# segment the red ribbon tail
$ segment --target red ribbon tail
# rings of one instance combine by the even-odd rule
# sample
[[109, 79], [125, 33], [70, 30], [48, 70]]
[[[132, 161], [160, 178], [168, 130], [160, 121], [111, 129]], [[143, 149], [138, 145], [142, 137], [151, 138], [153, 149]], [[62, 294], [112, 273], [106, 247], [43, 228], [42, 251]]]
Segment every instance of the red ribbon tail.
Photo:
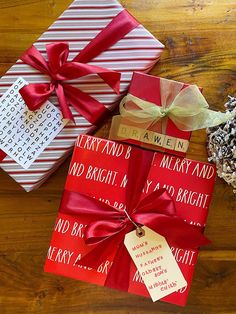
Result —
[[70, 120], [75, 123], [74, 118], [67, 102], [67, 99], [66, 99], [63, 86], [60, 84], [58, 84], [56, 88], [56, 92], [58, 99], [62, 114], [64, 118]]
[[127, 292], [129, 287], [130, 277], [130, 272], [131, 258], [123, 242], [121, 242], [112, 264], [111, 268], [108, 274], [105, 282], [105, 286], [115, 289], [117, 289], [122, 290]]
[[121, 74], [117, 72], [112, 72], [112, 76], [111, 73], [102, 73], [98, 75], [116, 92], [116, 94], [120, 94], [120, 82]]
[[178, 217], [175, 216], [157, 215], [151, 220], [147, 218], [148, 221], [145, 221], [145, 216], [141, 216], [135, 221], [139, 222], [139, 219], [145, 225], [151, 229], [165, 237], [167, 241], [184, 249], [196, 249], [203, 246], [210, 244], [212, 242], [206, 238], [202, 232], [201, 228], [188, 224]]
[[112, 265], [107, 275], [104, 285], [111, 288], [122, 289], [120, 290], [128, 291], [129, 285], [130, 271], [130, 267], [131, 259], [129, 254], [123, 242], [124, 238], [124, 234], [120, 233], [113, 236], [109, 237], [98, 244], [87, 254], [79, 261], [78, 260], [77, 264], [89, 267], [96, 269], [103, 263], [112, 259], [115, 251], [116, 253], [113, 259]]
[[98, 124], [101, 119], [110, 114], [110, 111], [101, 103], [94, 98], [78, 89], [70, 85], [64, 85], [64, 90], [67, 98], [70, 103], [74, 108], [77, 111], [86, 119], [92, 124]]
[[94, 269], [96, 269], [111, 256], [112, 253], [114, 248], [114, 242], [110, 239], [112, 238], [108, 238], [95, 246], [91, 251], [81, 258], [76, 264], [77, 264], [93, 268]]

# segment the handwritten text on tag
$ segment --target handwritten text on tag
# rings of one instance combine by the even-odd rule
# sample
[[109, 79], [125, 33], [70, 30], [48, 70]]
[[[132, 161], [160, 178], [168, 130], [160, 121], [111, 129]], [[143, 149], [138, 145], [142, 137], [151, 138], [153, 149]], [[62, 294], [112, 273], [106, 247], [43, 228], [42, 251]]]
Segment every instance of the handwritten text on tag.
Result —
[[144, 233], [143, 237], [138, 237], [135, 229], [126, 235], [124, 243], [136, 266], [152, 299], [154, 302], [186, 286], [187, 283], [183, 276], [177, 263], [165, 238], [153, 231], [149, 228], [144, 226], [142, 229]]

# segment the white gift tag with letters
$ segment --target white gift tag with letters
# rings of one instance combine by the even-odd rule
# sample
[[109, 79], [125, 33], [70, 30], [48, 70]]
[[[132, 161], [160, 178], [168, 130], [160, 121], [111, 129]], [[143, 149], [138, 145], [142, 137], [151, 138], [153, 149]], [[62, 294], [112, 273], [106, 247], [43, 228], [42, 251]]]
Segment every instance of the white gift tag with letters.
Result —
[[9, 156], [25, 169], [28, 169], [37, 158], [64, 127], [68, 121], [64, 119], [59, 109], [56, 108], [52, 103], [48, 101], [39, 109], [35, 111], [30, 111], [26, 105], [19, 92], [22, 87], [28, 84], [23, 78], [18, 78], [16, 82], [12, 85], [0, 99], [0, 149], [4, 151]]
[[187, 283], [177, 263], [165, 238], [149, 228], [145, 226], [141, 228], [144, 232], [142, 236], [138, 236], [137, 229], [127, 234], [126, 234], [124, 243], [141, 276], [146, 287], [151, 297], [154, 302], [186, 286]]

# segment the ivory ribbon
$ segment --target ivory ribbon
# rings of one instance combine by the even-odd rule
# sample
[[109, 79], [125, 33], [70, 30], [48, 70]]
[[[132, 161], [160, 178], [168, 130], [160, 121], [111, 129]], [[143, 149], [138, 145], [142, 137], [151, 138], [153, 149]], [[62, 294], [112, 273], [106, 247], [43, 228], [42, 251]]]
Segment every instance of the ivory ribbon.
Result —
[[158, 106], [152, 102], [146, 101], [130, 94], [123, 98], [120, 104], [120, 116], [113, 117], [113, 128], [117, 129], [122, 117], [136, 124], [145, 124], [145, 129], [166, 118], [171, 119], [176, 126], [178, 128], [183, 131], [192, 131], [204, 128], [216, 126], [225, 122], [235, 116], [236, 111], [223, 113], [210, 110], [207, 101], [201, 93], [196, 85], [191, 85], [179, 91], [177, 95], [173, 98], [173, 92], [172, 95], [173, 100], [169, 103], [168, 98], [168, 91], [165, 87], [167, 80], [161, 79], [162, 106]]

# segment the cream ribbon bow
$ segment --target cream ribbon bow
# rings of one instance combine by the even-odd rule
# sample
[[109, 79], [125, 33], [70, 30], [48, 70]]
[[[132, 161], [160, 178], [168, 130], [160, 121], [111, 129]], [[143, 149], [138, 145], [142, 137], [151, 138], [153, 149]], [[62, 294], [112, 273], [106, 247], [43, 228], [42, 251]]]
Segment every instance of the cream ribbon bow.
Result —
[[[164, 118], [167, 117], [172, 120], [175, 125], [181, 130], [186, 131], [192, 131], [204, 128], [216, 126], [232, 118], [236, 115], [236, 110], [224, 113], [214, 111], [209, 109], [209, 106], [206, 100], [196, 85], [190, 85], [179, 92], [169, 106], [160, 107], [153, 103], [141, 99], [130, 94], [123, 98], [120, 104], [120, 116], [129, 120], [135, 123], [145, 123], [149, 126], [154, 124]], [[131, 108], [127, 103], [131, 102], [135, 104], [135, 108]]]

